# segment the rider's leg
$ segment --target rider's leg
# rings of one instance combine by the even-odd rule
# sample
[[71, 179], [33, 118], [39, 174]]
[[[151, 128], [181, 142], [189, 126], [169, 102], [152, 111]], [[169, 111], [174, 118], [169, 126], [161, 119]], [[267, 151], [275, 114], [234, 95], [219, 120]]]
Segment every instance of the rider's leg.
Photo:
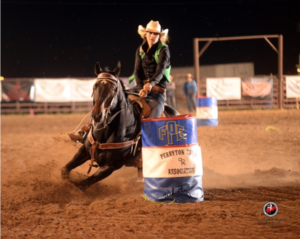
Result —
[[[164, 107], [165, 94], [160, 94], [162, 93], [152, 91], [150, 97], [155, 100], [153, 100], [146, 103], [150, 104], [149, 105], [151, 109], [151, 113], [150, 114], [147, 118], [160, 118], [162, 111], [163, 113]], [[147, 102], [147, 97], [146, 100]]]
[[82, 142], [84, 135], [88, 133], [91, 127], [91, 122], [81, 128], [80, 130], [76, 132], [68, 133], [68, 134], [71, 139], [72, 140], [76, 142], [78, 141], [82, 143], [84, 142]]

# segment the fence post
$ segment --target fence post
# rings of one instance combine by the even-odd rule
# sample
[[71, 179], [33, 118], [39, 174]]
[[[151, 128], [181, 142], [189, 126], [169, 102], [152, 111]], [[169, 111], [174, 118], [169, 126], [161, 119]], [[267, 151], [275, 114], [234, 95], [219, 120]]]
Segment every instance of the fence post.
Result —
[[281, 35], [279, 35], [278, 40], [278, 77], [279, 83], [278, 81], [279, 87], [279, 93], [279, 109], [283, 109], [283, 97], [284, 99], [283, 79], [282, 80], [283, 76], [283, 36]]
[[194, 76], [196, 79], [198, 89], [197, 91], [197, 95], [200, 96], [200, 73], [199, 66], [200, 68], [199, 51], [199, 43], [197, 38], [195, 38], [193, 39], [194, 51], [194, 64], [195, 72], [195, 76]]
[[18, 100], [16, 103], [16, 108], [18, 112], [20, 109], [20, 102]]
[[71, 104], [71, 110], [73, 114], [75, 111], [75, 102], [73, 100]]

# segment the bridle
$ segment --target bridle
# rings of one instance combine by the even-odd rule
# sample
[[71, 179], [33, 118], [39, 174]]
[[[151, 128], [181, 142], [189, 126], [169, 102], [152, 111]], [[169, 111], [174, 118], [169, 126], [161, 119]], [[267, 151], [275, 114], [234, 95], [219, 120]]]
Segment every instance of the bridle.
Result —
[[[113, 83], [117, 89], [112, 98], [110, 106], [105, 109], [105, 110], [109, 110], [111, 107], [115, 97], [116, 97], [119, 92], [119, 88], [118, 84], [119, 80], [113, 75], [105, 72], [98, 75], [97, 80], [95, 83], [95, 84], [100, 81], [107, 82], [107, 81]], [[138, 99], [133, 101], [132, 101], [123, 108], [115, 113], [115, 114], [111, 116], [107, 123], [105, 123], [105, 124], [102, 128], [98, 129], [94, 129], [95, 131], [99, 131], [107, 127], [119, 113], [127, 108], [128, 108], [128, 106], [133, 104], [138, 101]], [[94, 126], [94, 121], [93, 124]]]
[[117, 90], [115, 92], [111, 101], [110, 105], [106, 108], [103, 110], [109, 110], [111, 108], [115, 98], [118, 95], [119, 91], [118, 82], [119, 80], [113, 75], [109, 73], [100, 73], [97, 78], [97, 80], [94, 85], [98, 83], [99, 82], [103, 82], [105, 84], [108, 82], [110, 82], [114, 84]]

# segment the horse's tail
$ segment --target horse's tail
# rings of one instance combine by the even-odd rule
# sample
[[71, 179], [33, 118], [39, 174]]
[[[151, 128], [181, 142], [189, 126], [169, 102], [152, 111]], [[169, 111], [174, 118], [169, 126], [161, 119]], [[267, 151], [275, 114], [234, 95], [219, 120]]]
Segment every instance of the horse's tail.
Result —
[[169, 105], [165, 104], [164, 105], [164, 112], [167, 118], [168, 117], [177, 115], [181, 115], [180, 114], [176, 109]]

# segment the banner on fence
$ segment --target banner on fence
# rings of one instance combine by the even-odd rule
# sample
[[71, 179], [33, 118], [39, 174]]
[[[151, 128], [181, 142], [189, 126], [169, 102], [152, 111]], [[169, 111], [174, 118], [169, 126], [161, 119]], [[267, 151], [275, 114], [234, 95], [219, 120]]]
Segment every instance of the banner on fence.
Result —
[[273, 79], [268, 77], [264, 77], [266, 78], [242, 78], [242, 96], [249, 97], [257, 98], [272, 99], [273, 97]]
[[219, 100], [236, 100], [241, 99], [241, 78], [237, 77], [233, 77], [231, 78], [207, 78], [206, 81], [206, 91], [207, 97], [216, 97], [218, 101]]
[[71, 85], [71, 93], [70, 100], [74, 102], [81, 102], [92, 101], [91, 95], [92, 95], [93, 90], [93, 86], [96, 81], [96, 79], [92, 79], [94, 80], [72, 80], [70, 81]]
[[300, 98], [300, 76], [286, 76], [286, 97], [289, 98]]
[[96, 80], [96, 79], [87, 80], [69, 79], [37, 79], [34, 81], [35, 89], [35, 101], [38, 102], [86, 102], [92, 100], [91, 95], [93, 90], [93, 86]]
[[7, 81], [3, 80], [5, 81], [1, 81], [1, 86], [2, 90], [1, 97], [2, 101], [24, 101], [29, 100], [33, 101], [34, 99], [32, 96], [31, 92], [33, 91], [33, 81], [21, 81], [17, 80]]
[[35, 101], [38, 102], [70, 102], [71, 100], [71, 86], [70, 79], [35, 79], [34, 83], [35, 87]]

